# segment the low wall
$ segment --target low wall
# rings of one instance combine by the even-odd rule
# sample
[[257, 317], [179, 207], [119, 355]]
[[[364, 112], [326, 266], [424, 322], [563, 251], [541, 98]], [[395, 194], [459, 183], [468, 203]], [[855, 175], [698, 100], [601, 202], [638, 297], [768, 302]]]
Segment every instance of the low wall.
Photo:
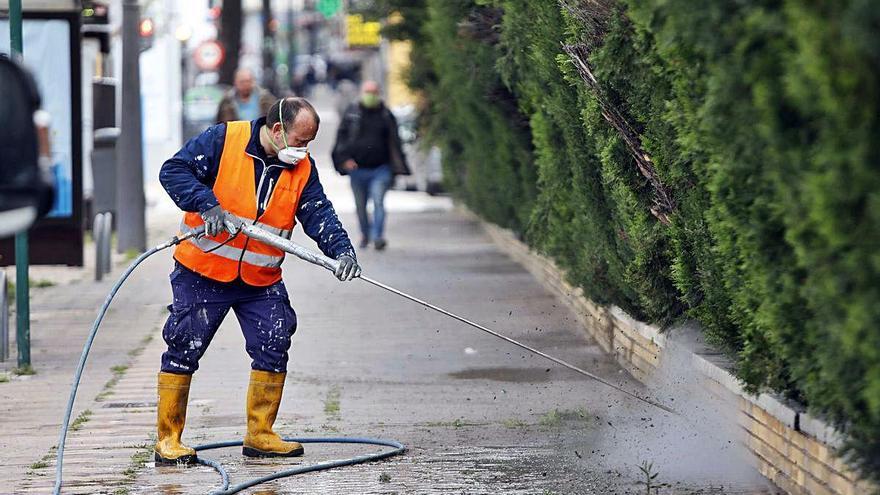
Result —
[[[687, 342], [694, 370], [704, 376], [703, 385], [716, 394], [730, 394], [731, 404], [739, 404], [738, 421], [747, 435], [746, 446], [754, 454], [759, 471], [777, 486], [791, 495], [867, 495], [877, 489], [859, 479], [834, 453], [840, 441], [837, 433], [821, 421], [810, 416], [796, 405], [789, 405], [769, 394], [754, 395], [746, 393], [730, 371], [730, 362], [714, 350], [698, 343]], [[565, 273], [550, 260], [536, 253], [507, 230], [481, 220], [470, 212], [464, 213], [481, 222], [488, 235], [499, 248], [524, 267], [549, 290], [553, 292], [574, 311], [586, 332], [625, 369], [640, 381], [645, 381], [658, 367], [668, 337], [656, 327], [637, 321], [617, 307], [598, 305], [584, 297], [582, 290], [566, 282]]]

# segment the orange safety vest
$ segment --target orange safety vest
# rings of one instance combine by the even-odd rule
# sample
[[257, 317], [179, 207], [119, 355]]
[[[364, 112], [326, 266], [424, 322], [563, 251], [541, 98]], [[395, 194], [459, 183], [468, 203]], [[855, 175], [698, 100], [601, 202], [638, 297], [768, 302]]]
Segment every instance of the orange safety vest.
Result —
[[[311, 173], [311, 162], [308, 156], [289, 169], [283, 170], [272, 192], [263, 214], [257, 217], [257, 200], [253, 156], [246, 153], [246, 148], [251, 138], [251, 123], [247, 121], [227, 122], [226, 135], [218, 172], [213, 188], [214, 193], [223, 209], [245, 222], [256, 225], [263, 229], [289, 239], [295, 224], [295, 216], [302, 191]], [[175, 247], [174, 258], [187, 268], [208, 278], [222, 282], [230, 282], [239, 277], [247, 284], [255, 286], [270, 286], [281, 279], [281, 266], [285, 253], [278, 249], [240, 234], [234, 237], [224, 231], [218, 235], [191, 238]], [[181, 223], [181, 232], [185, 233], [205, 224], [198, 212], [186, 212]]]

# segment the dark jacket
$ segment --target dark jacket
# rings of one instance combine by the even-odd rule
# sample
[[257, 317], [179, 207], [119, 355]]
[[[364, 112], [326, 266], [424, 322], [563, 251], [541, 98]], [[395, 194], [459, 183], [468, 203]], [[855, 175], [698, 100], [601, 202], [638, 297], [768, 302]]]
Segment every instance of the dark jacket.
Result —
[[[218, 111], [215, 122], [223, 122], [241, 120], [234, 101], [235, 97], [235, 89], [231, 88], [223, 97], [218, 106]], [[265, 89], [256, 86], [253, 90], [258, 92], [259, 96], [259, 108], [260, 116], [264, 117], [270, 108], [277, 100], [273, 94]]]
[[[185, 211], [201, 213], [219, 204], [212, 190], [218, 171], [226, 134], [226, 123], [221, 123], [210, 127], [201, 134], [191, 139], [171, 158], [162, 165], [159, 176], [160, 182], [178, 207]], [[299, 205], [291, 205], [296, 211], [296, 218], [307, 235], [314, 240], [325, 255], [335, 259], [344, 254], [354, 257], [355, 253], [348, 236], [323, 190], [314, 161], [310, 158], [312, 165], [311, 174], [301, 194]], [[254, 158], [255, 197], [260, 215], [263, 210], [262, 205], [266, 204], [283, 169], [291, 166], [281, 162], [275, 157], [268, 157], [259, 142], [259, 130], [265, 122], [264, 117], [251, 122], [252, 136], [245, 151]]]
[[[342, 167], [345, 161], [352, 158], [351, 148], [361, 134], [361, 124], [363, 108], [358, 102], [349, 106], [344, 113], [337, 134], [336, 142], [332, 153], [332, 157], [336, 171], [345, 176], [348, 172]], [[398, 132], [398, 124], [391, 111], [382, 104], [381, 109], [382, 115], [391, 132], [388, 133], [388, 148], [393, 175], [407, 175], [411, 174]]]

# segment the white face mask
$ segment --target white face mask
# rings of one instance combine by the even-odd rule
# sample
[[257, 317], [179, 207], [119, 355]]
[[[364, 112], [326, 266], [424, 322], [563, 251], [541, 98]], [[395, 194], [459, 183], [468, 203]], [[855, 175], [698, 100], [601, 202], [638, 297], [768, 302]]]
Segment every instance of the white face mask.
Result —
[[296, 164], [307, 156], [308, 147], [286, 147], [277, 151], [278, 159], [282, 162], [288, 164]]
[[283, 98], [279, 102], [279, 122], [281, 125], [281, 132], [285, 147], [280, 149], [275, 143], [274, 139], [267, 132], [267, 136], [274, 149], [275, 149], [279, 160], [283, 163], [293, 165], [306, 158], [308, 150], [308, 147], [292, 147], [287, 144], [285, 131], [282, 116], [282, 112]]

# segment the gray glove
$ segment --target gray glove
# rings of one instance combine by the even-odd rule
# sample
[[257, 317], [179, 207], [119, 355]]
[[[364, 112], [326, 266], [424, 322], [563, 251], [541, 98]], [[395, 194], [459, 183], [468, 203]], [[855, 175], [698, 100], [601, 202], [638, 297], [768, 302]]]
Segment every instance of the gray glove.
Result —
[[224, 226], [227, 232], [234, 236], [240, 231], [244, 223], [241, 219], [234, 215], [228, 212], [224, 212]]
[[360, 276], [361, 272], [361, 268], [353, 257], [347, 255], [343, 255], [336, 259], [340, 262], [334, 274], [340, 281], [348, 281]]
[[205, 223], [205, 235], [210, 236], [216, 236], [225, 230], [224, 223], [226, 216], [225, 212], [219, 204], [207, 210], [200, 215]]

